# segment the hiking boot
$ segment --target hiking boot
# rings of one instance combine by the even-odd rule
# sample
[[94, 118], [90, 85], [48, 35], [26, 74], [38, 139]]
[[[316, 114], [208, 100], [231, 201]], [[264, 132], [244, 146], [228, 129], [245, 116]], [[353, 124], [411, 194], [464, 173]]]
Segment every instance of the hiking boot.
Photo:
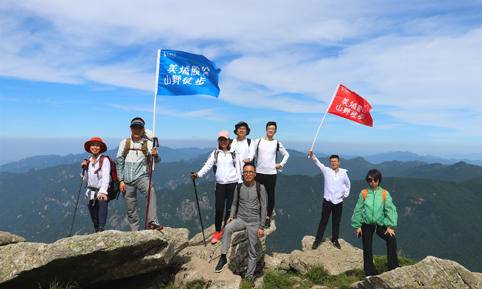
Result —
[[341, 246], [339, 242], [337, 241], [339, 240], [332, 240], [332, 242], [333, 246], [337, 248], [337, 249], [341, 249]]
[[151, 222], [151, 223], [148, 224], [147, 228], [151, 230], [153, 230], [162, 231], [163, 227], [162, 225]]
[[271, 224], [271, 221], [269, 217], [268, 216], [265, 220], [265, 227], [266, 229], [270, 228]]
[[223, 235], [223, 231], [217, 231], [213, 233], [211, 240], [211, 244], [215, 244], [219, 242], [221, 239]]
[[317, 239], [316, 238], [312, 245], [312, 249], [315, 250], [318, 248], [321, 243], [321, 240]]
[[227, 261], [226, 255], [222, 254], [217, 265], [216, 264], [215, 273], [219, 273], [223, 271], [227, 265], [228, 264]]

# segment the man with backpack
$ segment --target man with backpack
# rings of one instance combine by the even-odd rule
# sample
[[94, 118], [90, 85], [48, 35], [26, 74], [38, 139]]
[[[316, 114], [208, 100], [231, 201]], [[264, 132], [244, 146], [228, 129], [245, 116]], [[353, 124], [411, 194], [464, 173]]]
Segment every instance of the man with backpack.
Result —
[[[290, 155], [281, 143], [273, 138], [277, 131], [277, 124], [273, 120], [266, 123], [266, 135], [264, 138], [260, 138], [255, 141], [255, 148], [254, 153], [250, 159], [255, 161], [256, 169], [257, 167], [256, 181], [264, 185], [266, 189], [268, 198], [267, 207], [267, 216], [265, 222], [265, 226], [269, 228], [271, 219], [273, 216], [273, 212], [275, 204], [275, 192], [276, 180], [278, 171], [280, 172], [286, 164]], [[277, 153], [280, 152], [283, 157], [281, 162], [277, 164]]]
[[[149, 188], [150, 182], [152, 161], [159, 162], [160, 160], [157, 150], [154, 146], [153, 141], [147, 137], [144, 129], [145, 123], [142, 118], [137, 117], [131, 120], [130, 128], [131, 130], [131, 137], [122, 140], [119, 146], [116, 160], [117, 166], [117, 173], [120, 183], [120, 189], [124, 194], [127, 210], [128, 221], [133, 232], [139, 230], [139, 216], [137, 210], [137, 190], [145, 195], [149, 195]], [[162, 226], [158, 223], [157, 208], [157, 199], [155, 189], [151, 183], [150, 190], [147, 225], [147, 229], [162, 230]]]
[[111, 182], [111, 165], [109, 157], [102, 155], [107, 149], [107, 147], [103, 140], [99, 137], [93, 137], [84, 144], [84, 149], [92, 155], [88, 160], [84, 160], [81, 164], [83, 171], [83, 180], [87, 182], [87, 189], [85, 194], [88, 201], [88, 209], [94, 226], [95, 232], [99, 232], [104, 231], [107, 219], [109, 196], [109, 186]]
[[308, 155], [319, 168], [324, 177], [324, 193], [322, 206], [321, 217], [314, 243], [312, 245], [312, 249], [317, 249], [323, 240], [323, 236], [331, 213], [332, 217], [332, 233], [331, 242], [336, 248], [341, 249], [341, 245], [338, 242], [343, 205], [343, 200], [349, 196], [351, 184], [346, 169], [340, 168], [339, 155], [330, 155], [330, 167], [327, 167], [322, 164], [314, 154], [313, 151], [309, 150]]
[[254, 143], [251, 139], [246, 137], [249, 135], [250, 131], [249, 125], [243, 121], [239, 121], [235, 126], [234, 134], [236, 134], [236, 138], [232, 141], [231, 146], [231, 150], [236, 152], [242, 162], [241, 169], [244, 164], [253, 162], [251, 158], [254, 154]]
[[246, 234], [248, 238], [249, 246], [249, 255], [247, 272], [245, 274], [245, 278], [250, 281], [254, 281], [254, 274], [258, 257], [256, 250], [256, 246], [258, 239], [264, 237], [264, 221], [267, 215], [267, 206], [266, 208], [267, 196], [265, 188], [261, 183], [255, 181], [256, 173], [256, 169], [254, 165], [250, 164], [245, 164], [243, 168], [243, 183], [237, 185], [232, 204], [231, 211], [222, 241], [221, 250], [221, 256], [215, 270], [218, 273], [224, 270], [228, 263], [226, 255], [230, 246], [232, 234], [237, 231], [246, 230]]

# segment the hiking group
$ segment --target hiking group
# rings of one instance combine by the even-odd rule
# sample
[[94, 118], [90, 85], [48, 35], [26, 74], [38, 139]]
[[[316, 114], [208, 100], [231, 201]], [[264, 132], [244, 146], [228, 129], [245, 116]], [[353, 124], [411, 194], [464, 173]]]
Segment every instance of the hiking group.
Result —
[[[214, 218], [215, 230], [211, 238], [211, 243], [215, 244], [221, 241], [221, 255], [214, 272], [222, 272], [228, 264], [227, 255], [233, 233], [245, 229], [248, 242], [248, 267], [244, 277], [249, 280], [253, 280], [257, 261], [256, 245], [259, 239], [264, 237], [266, 229], [270, 227], [275, 215], [275, 197], [277, 174], [283, 170], [289, 158], [289, 154], [281, 142], [274, 138], [278, 128], [276, 122], [268, 121], [265, 127], [266, 133], [264, 137], [252, 140], [248, 136], [251, 130], [246, 122], [236, 123], [234, 130], [235, 138], [231, 139], [228, 131], [220, 131], [217, 136], [217, 148], [210, 153], [208, 159], [199, 171], [190, 173], [192, 180], [206, 176], [211, 169], [215, 176], [215, 203]], [[146, 134], [145, 123], [141, 117], [135, 117], [130, 124], [131, 136], [121, 141], [115, 161], [103, 154], [108, 149], [105, 143], [100, 137], [93, 137], [84, 144], [85, 150], [91, 155], [89, 159], [82, 162], [82, 179], [87, 183], [86, 196], [88, 209], [96, 232], [104, 231], [106, 223], [109, 201], [118, 198], [119, 192], [123, 195], [127, 210], [127, 219], [132, 231], [140, 230], [140, 220], [137, 210], [137, 192], [143, 193], [147, 200], [145, 229], [162, 230], [157, 214], [157, 196], [152, 181], [153, 165], [161, 160], [157, 150], [158, 144], [157, 139]], [[374, 232], [386, 242], [389, 271], [399, 266], [398, 261], [396, 239], [394, 230], [397, 224], [397, 212], [389, 192], [381, 187], [382, 175], [378, 170], [370, 170], [367, 174], [366, 179], [368, 186], [360, 192], [352, 217], [352, 225], [355, 229], [356, 236], [362, 238], [364, 266], [366, 276], [377, 274], [373, 263], [372, 242]], [[342, 249], [338, 241], [344, 200], [349, 197], [351, 185], [347, 170], [340, 167], [340, 157], [334, 154], [329, 157], [329, 167], [322, 164], [310, 149], [308, 156], [320, 170], [324, 178], [324, 190], [321, 208], [321, 217], [312, 249], [317, 249], [321, 243], [331, 214], [332, 230], [331, 242], [335, 248]], [[278, 162], [278, 152], [283, 158]]]

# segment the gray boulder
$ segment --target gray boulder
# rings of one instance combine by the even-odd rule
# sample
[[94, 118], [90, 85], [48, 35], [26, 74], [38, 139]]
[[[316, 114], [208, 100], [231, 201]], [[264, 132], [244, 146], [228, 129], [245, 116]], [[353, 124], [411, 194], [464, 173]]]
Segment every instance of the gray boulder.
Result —
[[[176, 258], [176, 262], [180, 265], [180, 269], [175, 278], [175, 286], [181, 288], [196, 280], [203, 280], [206, 284], [206, 288], [239, 288], [241, 281], [241, 276], [243, 276], [247, 268], [248, 252], [248, 240], [244, 230], [233, 234], [230, 248], [227, 255], [229, 264], [228, 265], [229, 270], [225, 270], [221, 273], [213, 273], [220, 256], [221, 241], [214, 245], [210, 245], [210, 240], [214, 231], [214, 224], [205, 230], [205, 234], [207, 239], [207, 247], [203, 245], [202, 233], [195, 235], [189, 242], [189, 246], [180, 252], [179, 256]], [[266, 239], [270, 234], [276, 230], [275, 221], [272, 221], [270, 229], [265, 230], [265, 237], [261, 238], [257, 245], [258, 256], [259, 256], [257, 268], [258, 274], [262, 271], [264, 264], [264, 257], [266, 253]]]
[[22, 237], [6, 232], [0, 231], [0, 246], [16, 243], [23, 242], [25, 242], [25, 239]]
[[54, 279], [60, 282], [75, 281], [81, 286], [131, 277], [160, 270], [169, 266], [171, 261], [177, 253], [188, 245], [188, 229], [164, 228], [163, 232], [153, 231], [125, 232], [111, 231], [87, 235], [80, 235], [62, 239], [50, 244], [24, 242], [0, 247], [0, 288], [32, 288], [47, 287]]
[[335, 248], [329, 240], [325, 239], [316, 250], [312, 250], [311, 247], [314, 240], [314, 236], [305, 236], [302, 240], [302, 250], [295, 250], [288, 254], [275, 253], [267, 258], [267, 268], [287, 271], [292, 270], [304, 275], [311, 269], [315, 267], [323, 267], [330, 275], [337, 275], [347, 271], [358, 269], [363, 269], [363, 253], [361, 249], [354, 247], [343, 239], [339, 239], [341, 249]]
[[478, 289], [482, 288], [482, 282], [477, 276], [456, 262], [449, 260], [440, 259], [435, 257], [430, 256], [413, 265], [401, 267], [376, 276], [369, 277], [352, 285], [351, 288], [362, 289], [413, 289], [426, 288], [449, 289]]

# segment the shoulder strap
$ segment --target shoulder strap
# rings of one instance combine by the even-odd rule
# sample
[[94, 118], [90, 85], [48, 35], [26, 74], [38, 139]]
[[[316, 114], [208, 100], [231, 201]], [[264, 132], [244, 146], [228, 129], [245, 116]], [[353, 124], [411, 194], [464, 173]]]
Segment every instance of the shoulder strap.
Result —
[[277, 145], [276, 152], [278, 152], [280, 148], [280, 144], [279, 141], [277, 141]]
[[364, 202], [366, 200], [368, 193], [368, 189], [364, 189], [363, 191], [362, 189], [362, 195]]
[[216, 149], [213, 151], [214, 155], [214, 164], [216, 167], [218, 159], [219, 151], [220, 150]]
[[384, 188], [382, 192], [382, 198], [384, 204], [387, 198], [387, 192]]
[[254, 158], [254, 162], [256, 166], [257, 164], [258, 154], [259, 150], [259, 146], [262, 139], [263, 138], [259, 138], [258, 142], [256, 146]]
[[240, 195], [240, 191], [242, 184], [243, 183], [238, 183], [236, 187], [237, 198], [236, 209], [234, 216], [236, 217], [238, 213], [239, 207]]
[[100, 171], [103, 165], [104, 160], [105, 158], [109, 158], [108, 156], [102, 155], [99, 160], [99, 167], [93, 172], [96, 174]]
[[148, 157], [148, 142], [146, 139], [142, 144], [141, 150], [144, 155], [147, 161]]
[[123, 150], [122, 155], [123, 158], [125, 158], [129, 152], [131, 145], [131, 138], [126, 138], [125, 141]]
[[256, 189], [258, 200], [261, 207], [261, 183], [257, 182], [255, 182], [256, 186]]
[[236, 155], [235, 151], [232, 151], [231, 153], [230, 151], [232, 158], [233, 167], [236, 167]]
[[247, 138], [248, 148], [251, 144], [251, 139], [249, 138]]

